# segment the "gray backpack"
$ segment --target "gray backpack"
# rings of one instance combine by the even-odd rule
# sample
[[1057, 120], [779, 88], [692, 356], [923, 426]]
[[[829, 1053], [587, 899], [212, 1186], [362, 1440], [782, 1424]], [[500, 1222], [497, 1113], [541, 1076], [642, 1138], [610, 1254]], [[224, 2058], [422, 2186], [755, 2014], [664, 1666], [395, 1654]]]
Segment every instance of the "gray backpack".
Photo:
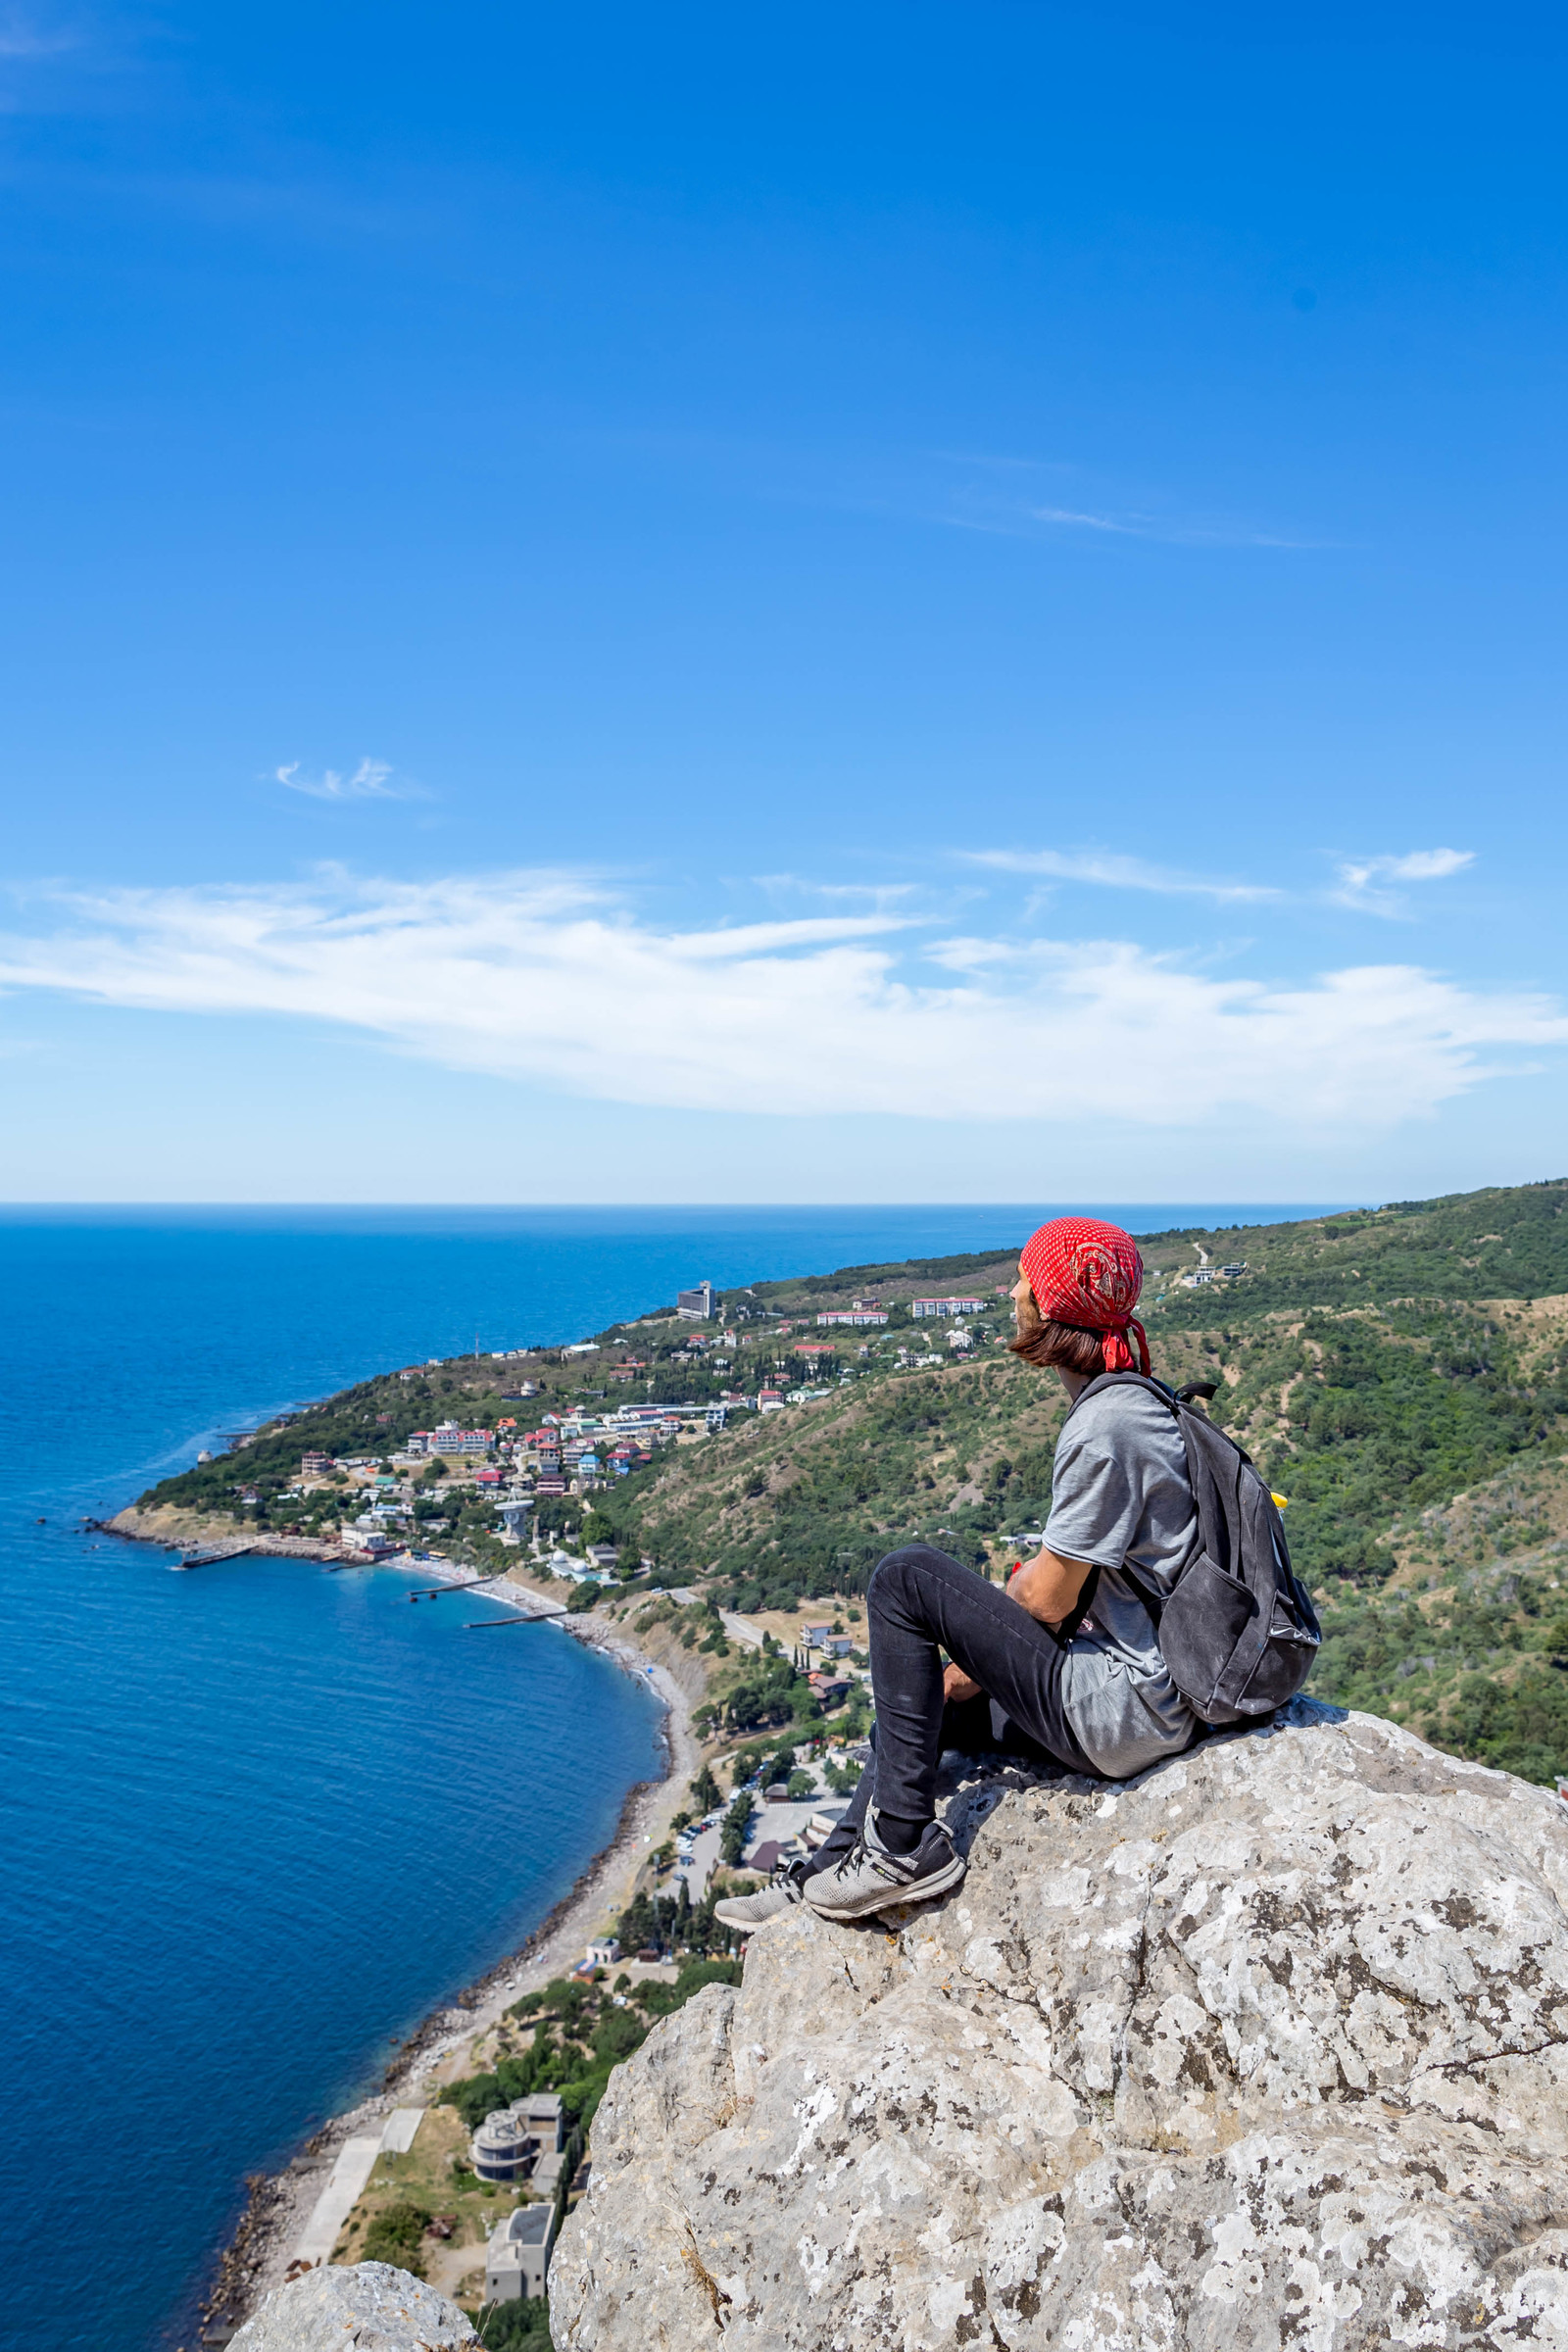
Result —
[[1200, 1720], [1219, 1727], [1268, 1715], [1291, 1699], [1305, 1682], [1321, 1642], [1321, 1630], [1306, 1590], [1292, 1570], [1280, 1510], [1246, 1451], [1197, 1408], [1195, 1397], [1216, 1393], [1212, 1385], [1198, 1382], [1180, 1392], [1136, 1373], [1112, 1373], [1093, 1380], [1073, 1406], [1103, 1391], [1130, 1384], [1146, 1390], [1172, 1412], [1182, 1433], [1201, 1543], [1167, 1596], [1148, 1592], [1125, 1564], [1121, 1572], [1150, 1612], [1171, 1679]]

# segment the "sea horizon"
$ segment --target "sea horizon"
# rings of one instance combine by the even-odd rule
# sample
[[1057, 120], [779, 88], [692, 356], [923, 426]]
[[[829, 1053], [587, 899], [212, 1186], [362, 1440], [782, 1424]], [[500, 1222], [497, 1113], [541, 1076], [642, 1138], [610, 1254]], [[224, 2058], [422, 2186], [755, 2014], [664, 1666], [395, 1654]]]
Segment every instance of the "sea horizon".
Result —
[[47, 1219], [96, 1215], [219, 1217], [226, 1215], [325, 1214], [408, 1216], [650, 1215], [829, 1216], [837, 1214], [1020, 1213], [1044, 1217], [1061, 1214], [1164, 1214], [1198, 1209], [1207, 1218], [1262, 1222], [1380, 1206], [1374, 1201], [1289, 1202], [1122, 1201], [1117, 1204], [1086, 1200], [1039, 1203], [976, 1200], [707, 1201], [505, 1202], [345, 1200], [253, 1200], [208, 1201], [171, 1199], [155, 1200], [0, 1200], [0, 1218], [23, 1214]]

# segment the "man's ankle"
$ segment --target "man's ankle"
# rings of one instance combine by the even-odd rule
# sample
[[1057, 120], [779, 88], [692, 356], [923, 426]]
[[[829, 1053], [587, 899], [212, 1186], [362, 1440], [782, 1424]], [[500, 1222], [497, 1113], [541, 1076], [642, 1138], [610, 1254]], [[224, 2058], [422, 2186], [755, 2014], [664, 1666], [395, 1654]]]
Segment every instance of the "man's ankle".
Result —
[[924, 1820], [912, 1820], [888, 1813], [878, 1807], [873, 1809], [873, 1823], [877, 1839], [887, 1852], [905, 1857], [916, 1850], [929, 1824]]

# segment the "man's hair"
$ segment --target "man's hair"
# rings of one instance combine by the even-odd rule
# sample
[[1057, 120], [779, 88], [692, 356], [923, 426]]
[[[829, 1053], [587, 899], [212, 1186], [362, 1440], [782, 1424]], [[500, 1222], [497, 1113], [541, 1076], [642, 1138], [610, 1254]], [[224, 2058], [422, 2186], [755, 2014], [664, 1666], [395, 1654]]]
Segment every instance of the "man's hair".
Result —
[[1063, 1368], [1092, 1379], [1105, 1372], [1102, 1334], [1041, 1317], [1031, 1290], [1026, 1300], [1020, 1302], [1019, 1332], [1008, 1344], [1010, 1350], [1037, 1368]]

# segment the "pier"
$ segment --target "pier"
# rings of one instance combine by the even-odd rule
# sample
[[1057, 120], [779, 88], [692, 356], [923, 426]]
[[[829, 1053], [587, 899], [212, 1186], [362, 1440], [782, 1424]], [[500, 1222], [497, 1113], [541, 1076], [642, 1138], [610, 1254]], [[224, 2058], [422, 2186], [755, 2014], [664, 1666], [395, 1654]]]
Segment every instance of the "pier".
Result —
[[232, 1543], [220, 1543], [202, 1546], [182, 1555], [176, 1563], [172, 1564], [172, 1572], [179, 1572], [241, 1556], [254, 1550], [256, 1546], [253, 1541], [240, 1540]]

